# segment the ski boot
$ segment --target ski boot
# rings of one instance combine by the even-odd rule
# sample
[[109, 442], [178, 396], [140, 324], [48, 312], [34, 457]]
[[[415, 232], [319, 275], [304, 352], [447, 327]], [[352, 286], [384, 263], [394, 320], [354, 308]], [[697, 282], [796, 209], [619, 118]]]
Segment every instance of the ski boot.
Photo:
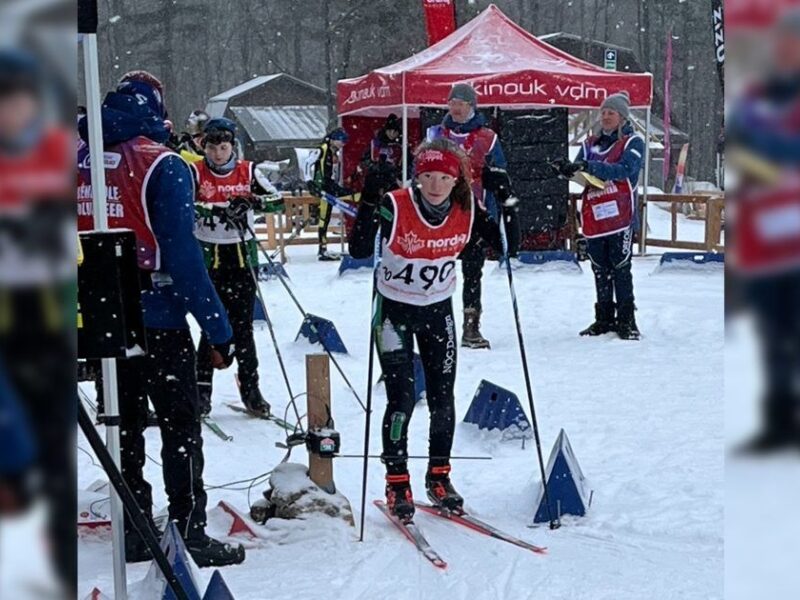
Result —
[[206, 417], [210, 414], [212, 407], [211, 399], [212, 397], [212, 386], [207, 383], [198, 383], [198, 393], [199, 409], [201, 417]]
[[595, 321], [588, 327], [579, 333], [580, 336], [597, 336], [616, 331], [617, 325], [615, 321], [615, 307], [613, 302], [601, 302], [595, 304]]
[[490, 342], [482, 336], [479, 329], [480, 325], [480, 312], [476, 309], [472, 308], [464, 309], [464, 317], [463, 330], [461, 342], [461, 346], [476, 349], [490, 349]]
[[632, 302], [619, 305], [617, 313], [617, 333], [620, 338], [624, 340], [639, 340], [641, 335], [638, 329], [635, 319], [635, 307]]
[[[128, 563], [134, 563], [145, 562], [153, 560], [153, 555], [140, 534], [134, 529], [126, 529], [124, 539], [125, 561]], [[161, 539], [163, 532], [156, 527], [151, 518], [150, 523], [151, 528], [156, 534], [157, 539]]]
[[463, 512], [463, 505], [464, 501], [461, 495], [457, 493], [450, 480], [449, 475], [451, 468], [449, 464], [442, 466], [438, 466], [430, 467], [426, 476], [425, 480], [427, 495], [431, 502], [437, 507], [456, 514]]
[[413, 518], [415, 511], [413, 496], [410, 484], [410, 477], [408, 473], [402, 474], [387, 474], [385, 491], [386, 495], [386, 503], [390, 513], [399, 519], [404, 522], [410, 522]]
[[246, 395], [242, 397], [242, 401], [246, 409], [253, 414], [260, 417], [268, 417], [271, 413], [271, 406], [263, 397], [259, 389], [255, 388]]
[[763, 424], [758, 433], [737, 448], [736, 453], [741, 455], [762, 456], [794, 449], [800, 450], [800, 415], [796, 415], [795, 399], [785, 393], [772, 391], [762, 399]]
[[318, 260], [325, 262], [340, 261], [341, 259], [340, 255], [336, 254], [337, 253], [328, 252], [327, 248], [321, 247], [318, 253]]
[[193, 537], [186, 540], [186, 547], [196, 564], [200, 567], [204, 567], [215, 566], [215, 567], [239, 564], [243, 562], [245, 558], [245, 552], [244, 548], [241, 544], [236, 546], [221, 542], [203, 534], [197, 537]]

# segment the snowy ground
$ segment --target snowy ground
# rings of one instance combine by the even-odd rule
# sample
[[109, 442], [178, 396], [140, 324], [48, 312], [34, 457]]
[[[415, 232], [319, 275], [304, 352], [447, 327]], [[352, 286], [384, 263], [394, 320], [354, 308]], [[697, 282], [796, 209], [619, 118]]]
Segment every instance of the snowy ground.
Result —
[[[456, 429], [455, 455], [491, 455], [493, 461], [455, 462], [453, 477], [471, 512], [518, 536], [549, 548], [549, 556], [538, 556], [423, 515], [417, 521], [450, 566], [444, 574], [426, 563], [373, 506], [366, 510], [366, 542], [358, 544], [356, 530], [322, 520], [310, 522], [270, 521], [243, 565], [225, 569], [224, 576], [237, 598], [297, 599], [325, 596], [346, 599], [508, 598], [589, 599], [706, 599], [723, 597], [723, 276], [721, 270], [653, 274], [657, 257], [636, 258], [634, 268], [642, 341], [632, 344], [608, 336], [589, 340], [576, 336], [592, 317], [593, 282], [586, 264], [582, 274], [518, 270], [515, 277], [546, 457], [562, 426], [594, 491], [594, 503], [586, 519], [566, 519], [562, 529], [530, 528], [538, 479], [534, 449], [461, 423]], [[315, 262], [310, 248], [292, 248], [287, 266], [295, 292], [308, 311], [333, 319], [351, 353], [339, 362], [365, 398], [371, 273], [363, 271], [337, 278], [335, 265]], [[506, 278], [493, 263], [487, 263], [484, 280], [484, 332], [493, 344], [492, 351], [460, 350], [456, 396], [458, 418], [462, 419], [481, 378], [515, 390], [524, 402], [525, 394]], [[232, 371], [217, 374], [213, 415], [235, 441], [226, 443], [206, 430], [206, 484], [217, 486], [270, 471], [284, 453], [274, 445], [283, 432], [272, 424], [249, 420], [223, 406], [236, 398]], [[296, 392], [305, 389], [304, 354], [315, 349], [294, 340], [302, 319], [277, 281], [262, 285]], [[96, 534], [80, 540], [80, 597], [97, 586], [111, 596], [110, 537]], [[333, 411], [346, 453], [359, 454], [363, 447], [363, 412], [332, 368]], [[263, 390], [276, 411], [282, 413], [288, 401], [267, 331], [257, 332]], [[335, 465], [336, 483], [358, 512], [362, 462], [339, 458]], [[426, 453], [427, 410], [420, 405], [410, 427], [410, 452]], [[210, 490], [209, 507], [224, 498], [247, 512], [248, 494], [245, 490]], [[380, 419], [385, 403], [384, 390], [377, 387], [371, 439], [372, 452], [380, 453]], [[103, 474], [79, 451], [79, 488], [83, 489]], [[382, 467], [376, 460], [370, 467], [368, 498], [380, 498], [383, 492]], [[146, 468], [159, 504], [164, 504], [159, 468], [151, 461]], [[416, 494], [423, 496], [424, 460], [411, 465]], [[147, 565], [130, 565], [127, 576], [132, 583], [143, 579]], [[157, 431], [148, 431], [149, 455], [159, 458]], [[249, 501], [257, 499], [264, 485], [253, 488]], [[295, 450], [293, 461], [305, 461], [304, 453]], [[212, 521], [210, 534], [224, 534]], [[460, 296], [454, 301], [460, 324]]]
[[[800, 550], [800, 519], [797, 509], [800, 504], [800, 453], [788, 451], [765, 459], [742, 458], [730, 452], [725, 467], [725, 589], [728, 600], [749, 600], [755, 598], [769, 598], [777, 600], [797, 599], [800, 588], [800, 572], [797, 567]], [[730, 446], [736, 445], [755, 433], [759, 422], [759, 401], [762, 383], [759, 370], [760, 360], [752, 321], [746, 317], [739, 317], [727, 325], [725, 361], [726, 431]]]

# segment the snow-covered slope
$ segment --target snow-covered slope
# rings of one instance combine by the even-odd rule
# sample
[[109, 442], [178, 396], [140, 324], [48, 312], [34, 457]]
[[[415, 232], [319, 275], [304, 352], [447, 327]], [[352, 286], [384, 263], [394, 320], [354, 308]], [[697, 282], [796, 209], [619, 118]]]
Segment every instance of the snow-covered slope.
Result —
[[[362, 598], [427, 599], [706, 599], [723, 597], [723, 273], [717, 271], [652, 274], [658, 258], [635, 259], [634, 268], [641, 342], [624, 342], [611, 335], [595, 339], [579, 338], [577, 332], [591, 321], [594, 297], [592, 276], [586, 264], [582, 275], [518, 270], [515, 275], [545, 457], [563, 426], [595, 496], [587, 518], [566, 520], [562, 529], [530, 528], [539, 478], [535, 450], [459, 422], [453, 454], [493, 456], [493, 461], [454, 461], [453, 480], [473, 514], [519, 537], [549, 548], [548, 556], [538, 556], [422, 514], [417, 519], [432, 544], [449, 563], [446, 573], [433, 568], [368, 502], [365, 543], [357, 542], [357, 531], [328, 520], [268, 522], [243, 565], [223, 570], [225, 579], [238, 599]], [[311, 249], [292, 249], [287, 267], [295, 293], [308, 311], [334, 320], [351, 354], [338, 360], [365, 400], [371, 280], [369, 270], [336, 277], [336, 265], [315, 262]], [[457, 415], [462, 419], [481, 378], [513, 389], [527, 405], [506, 277], [492, 262], [485, 267], [483, 333], [492, 341], [492, 351], [460, 350], [456, 391]], [[213, 416], [235, 440], [227, 443], [205, 430], [206, 483], [212, 487], [268, 472], [285, 454], [274, 443], [283, 439], [283, 431], [270, 423], [253, 421], [224, 407], [226, 401], [237, 401], [232, 371], [217, 374]], [[296, 393], [305, 389], [304, 354], [319, 350], [294, 340], [302, 319], [277, 281], [262, 285]], [[332, 367], [333, 412], [346, 454], [359, 454], [363, 448], [364, 413]], [[97, 534], [80, 540], [80, 597], [96, 586], [111, 594], [110, 538]], [[263, 391], [281, 417], [288, 400], [267, 331], [257, 332]], [[359, 516], [361, 460], [341, 458], [335, 461], [336, 482]], [[224, 498], [245, 512], [265, 486], [209, 490], [209, 508]], [[410, 425], [410, 451], [416, 455], [427, 452], [427, 409], [419, 404]], [[380, 453], [380, 422], [386, 398], [380, 385], [375, 392], [370, 448]], [[371, 462], [367, 499], [383, 497], [382, 464]], [[83, 488], [103, 474], [79, 451], [79, 488]], [[151, 461], [146, 468], [159, 504], [164, 504], [159, 467]], [[412, 484], [422, 498], [425, 461], [412, 462]], [[148, 565], [128, 565], [131, 583], [144, 578]], [[159, 460], [158, 432], [148, 431], [149, 454]], [[294, 451], [293, 461], [306, 461], [302, 449]], [[223, 533], [213, 519], [208, 533]], [[461, 297], [454, 299], [459, 324]]]

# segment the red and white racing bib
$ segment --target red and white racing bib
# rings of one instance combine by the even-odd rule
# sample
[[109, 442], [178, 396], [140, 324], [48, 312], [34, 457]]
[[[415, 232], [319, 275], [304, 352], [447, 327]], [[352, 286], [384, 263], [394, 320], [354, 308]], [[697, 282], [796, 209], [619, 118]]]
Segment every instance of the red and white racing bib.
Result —
[[383, 242], [383, 250], [377, 287], [382, 296], [403, 303], [425, 306], [450, 298], [455, 290], [456, 282], [456, 259], [469, 241], [473, 219], [472, 206], [468, 211], [454, 204], [444, 222], [437, 226], [430, 225], [422, 216], [407, 187], [390, 193], [394, 208], [393, 229], [389, 240]]

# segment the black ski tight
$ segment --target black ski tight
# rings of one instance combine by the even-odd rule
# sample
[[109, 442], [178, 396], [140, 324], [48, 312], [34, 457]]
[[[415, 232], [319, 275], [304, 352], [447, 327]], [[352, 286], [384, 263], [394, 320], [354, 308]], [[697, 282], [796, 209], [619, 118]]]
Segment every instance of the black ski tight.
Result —
[[[245, 398], [259, 386], [258, 361], [253, 330], [253, 314], [256, 295], [256, 289], [250, 269], [245, 268], [232, 268], [210, 269], [209, 275], [226, 310], [234, 333], [235, 357], [237, 362], [241, 396]], [[211, 387], [213, 378], [213, 370], [210, 360], [210, 347], [206, 337], [203, 333], [198, 350], [198, 368], [197, 373], [198, 385]]]
[[416, 405], [413, 358], [415, 337], [425, 373], [427, 401], [430, 413], [429, 448], [430, 466], [448, 465], [455, 428], [454, 388], [457, 357], [455, 327], [451, 299], [427, 306], [418, 306], [402, 303], [379, 297], [379, 304], [376, 339], [379, 358], [385, 379], [387, 405], [382, 432], [384, 461], [390, 474], [406, 473], [407, 469], [407, 435], [409, 422]]

